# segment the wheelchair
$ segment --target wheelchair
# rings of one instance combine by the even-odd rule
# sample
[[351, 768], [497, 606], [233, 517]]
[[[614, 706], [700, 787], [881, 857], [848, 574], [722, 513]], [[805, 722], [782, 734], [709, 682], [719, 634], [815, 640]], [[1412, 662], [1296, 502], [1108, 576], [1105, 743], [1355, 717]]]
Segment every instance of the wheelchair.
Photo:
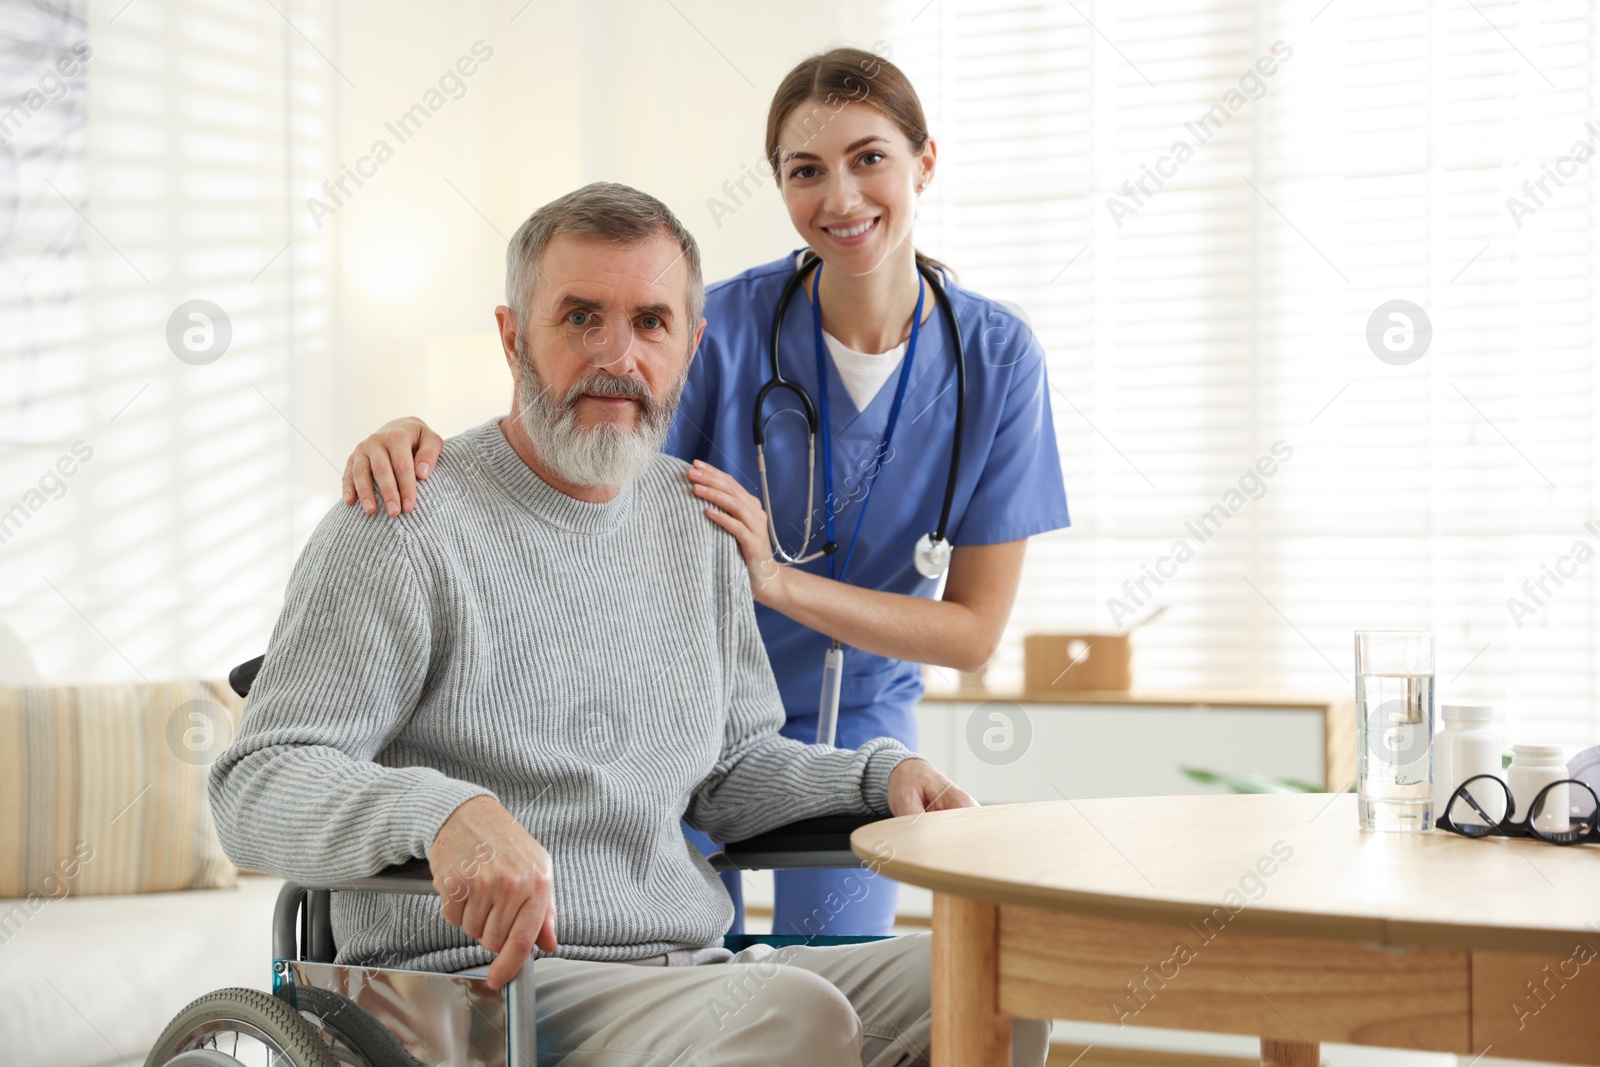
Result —
[[[272, 991], [232, 987], [205, 994], [185, 1007], [168, 1025], [146, 1059], [146, 1067], [535, 1067], [537, 1058], [533, 972], [536, 961], [528, 958], [518, 975], [497, 993], [479, 976], [336, 964], [330, 914], [331, 893], [344, 891], [434, 895], [431, 869], [426, 859], [415, 859], [336, 886], [303, 886], [285, 882], [277, 898], [273, 920]], [[863, 867], [848, 845], [852, 830], [877, 820], [877, 816], [841, 815], [802, 820], [724, 847], [708, 860], [717, 871]], [[752, 944], [847, 944], [881, 939], [873, 936], [725, 935], [723, 945], [736, 952]], [[258, 656], [229, 672], [230, 687], [245, 698], [264, 658]]]

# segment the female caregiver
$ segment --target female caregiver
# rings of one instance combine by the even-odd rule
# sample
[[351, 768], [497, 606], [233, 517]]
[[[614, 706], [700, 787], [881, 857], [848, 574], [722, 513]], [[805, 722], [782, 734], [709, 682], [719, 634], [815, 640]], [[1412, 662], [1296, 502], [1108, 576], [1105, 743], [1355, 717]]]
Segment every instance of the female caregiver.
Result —
[[[973, 671], [991, 658], [1013, 605], [1028, 537], [1069, 523], [1042, 351], [1027, 328], [1001, 304], [959, 286], [912, 246], [916, 199], [933, 177], [936, 154], [919, 99], [900, 69], [867, 51], [840, 48], [806, 59], [783, 79], [769, 110], [765, 148], [791, 221], [808, 247], [708, 287], [702, 347], [691, 364], [666, 451], [693, 464], [686, 474], [710, 519], [736, 537], [750, 574], [759, 625], [787, 714], [784, 736], [818, 741], [819, 708], [837, 708], [836, 745], [853, 748], [878, 735], [897, 738], [915, 751], [923, 664]], [[863, 870], [776, 871], [774, 934], [886, 934], [893, 923], [898, 884]], [[346, 464], [345, 500], [374, 511], [373, 484], [407, 513], [415, 506], [416, 484], [436, 462], [442, 440], [418, 420], [402, 418], [365, 440]], [[726, 879], [737, 906], [733, 932], [742, 931], [742, 895], [736, 873]], [[716, 847], [692, 829], [688, 834], [705, 853]], [[770, 344], [778, 318], [776, 368]]]

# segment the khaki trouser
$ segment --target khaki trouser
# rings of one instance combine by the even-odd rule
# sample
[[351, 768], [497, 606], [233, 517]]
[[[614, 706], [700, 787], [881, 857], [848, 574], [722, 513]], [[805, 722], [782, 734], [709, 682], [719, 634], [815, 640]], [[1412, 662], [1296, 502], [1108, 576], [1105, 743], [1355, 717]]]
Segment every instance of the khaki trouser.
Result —
[[[674, 966], [657, 956], [646, 965], [543, 958], [534, 964], [539, 1067], [604, 1067], [611, 1064], [644, 1067], [791, 1067], [907, 1067], [930, 1064], [931, 933], [922, 933], [845, 946], [752, 946], [726, 960]], [[1013, 1067], [1044, 1067], [1048, 1050], [1049, 1022], [1013, 1021]], [[486, 967], [459, 972], [482, 975]]]

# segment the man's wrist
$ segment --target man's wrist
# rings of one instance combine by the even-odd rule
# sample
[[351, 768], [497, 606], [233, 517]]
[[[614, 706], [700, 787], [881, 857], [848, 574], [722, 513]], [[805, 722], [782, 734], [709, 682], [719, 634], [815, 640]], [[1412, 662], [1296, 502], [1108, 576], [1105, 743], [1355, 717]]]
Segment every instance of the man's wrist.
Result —
[[906, 760], [923, 758], [912, 752], [900, 743], [888, 738], [881, 738], [867, 743], [883, 746], [869, 756], [863, 782], [863, 800], [873, 813], [891, 813], [888, 797], [889, 783], [895, 769]]
[[[445, 784], [436, 791], [429, 791], [424, 802], [433, 813], [423, 823], [433, 828], [421, 853], [421, 858], [430, 858], [446, 827], [464, 807], [482, 797], [499, 804], [498, 797], [491, 791], [472, 783], [448, 778]], [[419, 855], [413, 848], [413, 855]]]

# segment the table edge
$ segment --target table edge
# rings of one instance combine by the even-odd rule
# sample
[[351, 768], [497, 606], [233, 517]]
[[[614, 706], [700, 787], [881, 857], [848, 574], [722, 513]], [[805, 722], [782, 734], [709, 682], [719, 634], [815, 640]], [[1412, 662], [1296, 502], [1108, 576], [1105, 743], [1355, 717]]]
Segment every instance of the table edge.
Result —
[[[1537, 954], [1547, 953], [1568, 954], [1586, 938], [1600, 945], [1600, 927], [1582, 931], [1529, 927], [1487, 927], [1252, 907], [1246, 906], [1229, 917], [1228, 929], [1258, 936], [1291, 937], [1382, 945], [1395, 948], [1428, 948]], [[851, 834], [851, 849], [872, 871], [901, 882], [969, 900], [1135, 922], [1184, 927], [1208, 912], [1200, 905], [1066, 889], [1031, 886], [934, 869], [904, 860], [883, 857], [860, 837], [875, 824], [867, 824]], [[1227, 909], [1219, 902], [1214, 909]]]

